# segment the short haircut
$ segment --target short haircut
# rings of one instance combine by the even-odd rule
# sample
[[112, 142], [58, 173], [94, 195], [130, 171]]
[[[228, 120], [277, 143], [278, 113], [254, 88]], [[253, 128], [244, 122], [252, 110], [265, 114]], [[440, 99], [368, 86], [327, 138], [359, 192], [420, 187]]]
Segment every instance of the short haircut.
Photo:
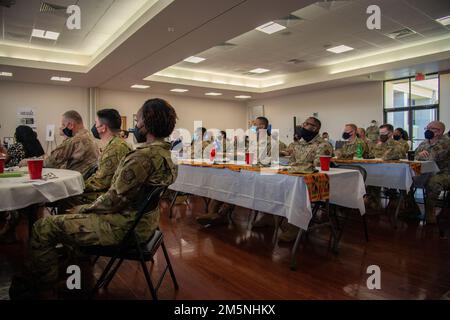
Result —
[[312, 119], [314, 123], [318, 128], [319, 130], [321, 127], [321, 121], [315, 117], [311, 116], [312, 117], [308, 117], [308, 119]]
[[323, 132], [322, 135], [326, 135], [324, 134], [329, 135], [329, 133], [327, 132]]
[[81, 115], [76, 111], [74, 110], [68, 110], [70, 111], [66, 111], [63, 115], [63, 117], [67, 119], [72, 120], [76, 123], [78, 124], [82, 124], [83, 122]]
[[380, 126], [379, 129], [383, 129], [384, 128], [388, 130], [389, 132], [393, 132], [394, 131], [394, 127], [390, 124], [384, 124]]
[[407, 131], [402, 128], [398, 127], [400, 128], [396, 128], [395, 131], [399, 131], [401, 135], [401, 138], [404, 140], [409, 140], [409, 137]]
[[221, 130], [220, 133], [221, 131], [221, 133], [224, 137], [225, 139], [227, 135], [226, 136], [226, 131]]
[[105, 124], [111, 131], [116, 132], [120, 131], [122, 122], [121, 117], [119, 113], [116, 109], [104, 109], [97, 111], [97, 116], [102, 124]]
[[267, 129], [269, 125], [269, 120], [265, 117], [260, 116], [262, 117], [258, 117], [255, 119], [262, 121], [264, 124], [265, 129]]
[[357, 130], [357, 126], [354, 124], [351, 123], [349, 124], [344, 125], [352, 128], [352, 130], [356, 131]]
[[359, 131], [363, 132], [364, 136], [366, 134], [366, 130], [363, 128], [359, 127], [358, 130], [361, 130]]
[[153, 98], [155, 99], [150, 99], [145, 102], [142, 107], [145, 128], [147, 129], [149, 133], [158, 138], [165, 138], [169, 136], [173, 131], [175, 127], [177, 116], [175, 109], [165, 100], [158, 98]]

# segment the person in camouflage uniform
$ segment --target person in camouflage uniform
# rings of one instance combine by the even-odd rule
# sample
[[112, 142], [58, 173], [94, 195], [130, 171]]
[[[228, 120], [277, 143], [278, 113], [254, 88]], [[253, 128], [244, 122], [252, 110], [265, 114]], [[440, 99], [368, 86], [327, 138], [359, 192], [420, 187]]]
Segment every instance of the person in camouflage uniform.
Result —
[[394, 132], [393, 139], [399, 142], [402, 146], [405, 154], [407, 154], [410, 149], [408, 133], [403, 129], [401, 128], [396, 128]]
[[436, 217], [438, 213], [436, 209], [436, 202], [443, 190], [450, 190], [450, 139], [444, 135], [445, 131], [445, 125], [439, 121], [433, 121], [427, 125], [425, 136], [426, 139], [419, 145], [415, 151], [415, 160], [428, 160], [435, 161], [440, 170], [437, 174], [433, 175], [428, 181], [426, 185], [426, 191], [427, 197], [425, 206], [427, 223], [431, 224], [436, 223]]
[[358, 147], [360, 147], [362, 154], [362, 158], [368, 158], [369, 154], [369, 148], [366, 142], [357, 136], [357, 126], [353, 124], [346, 124], [344, 130], [344, 134], [343, 132], [342, 138], [346, 141], [341, 149], [336, 151], [337, 158], [342, 159], [352, 159], [357, 156]]
[[95, 122], [91, 130], [94, 137], [101, 140], [105, 145], [98, 161], [98, 168], [95, 173], [90, 176], [85, 182], [85, 189], [82, 195], [73, 197], [60, 201], [58, 205], [59, 213], [63, 213], [74, 206], [93, 202], [101, 195], [108, 190], [111, 185], [112, 178], [117, 168], [120, 161], [131, 149], [125, 141], [118, 136], [121, 126], [121, 117], [118, 111], [114, 109], [104, 109], [98, 111]]
[[[330, 143], [322, 138], [319, 134], [321, 123], [316, 117], [309, 117], [303, 124], [303, 125], [296, 128], [297, 137], [300, 137], [299, 143], [294, 147], [294, 150], [290, 160], [291, 171], [305, 173], [311, 173], [315, 171], [315, 167], [320, 167], [320, 156], [331, 156], [333, 153], [333, 149]], [[279, 241], [288, 242], [294, 241], [299, 229], [295, 226], [288, 223], [286, 227], [279, 237]]]
[[99, 153], [95, 142], [89, 132], [84, 127], [82, 119], [78, 112], [72, 110], [64, 113], [62, 117], [62, 133], [67, 137], [44, 161], [44, 167], [51, 168], [74, 170], [80, 172], [83, 176], [86, 174], [96, 165]]
[[[109, 190], [92, 203], [73, 208], [73, 214], [53, 216], [48, 216], [37, 221], [33, 228], [30, 244], [30, 251], [31, 261], [28, 273], [14, 277], [10, 289], [10, 295], [11, 299], [35, 296], [40, 288], [54, 283], [58, 277], [58, 253], [55, 246], [60, 243], [68, 249], [75, 250], [79, 247], [97, 245], [103, 246], [116, 245], [120, 243], [133, 222], [142, 198], [149, 189], [155, 186], [168, 186], [174, 182], [177, 176], [177, 168], [172, 161], [169, 142], [163, 141], [174, 129], [177, 117], [174, 108], [167, 102], [161, 99], [152, 99], [145, 102], [137, 114], [137, 123], [134, 133], [138, 142], [143, 144], [135, 150], [127, 154], [121, 161], [113, 177], [111, 186]], [[145, 214], [136, 229], [137, 235], [142, 242], [147, 241], [158, 226], [159, 220], [159, 207], [154, 210]]]
[[286, 149], [282, 153], [283, 156], [291, 156], [294, 150], [294, 147], [299, 144], [299, 140], [296, 134], [295, 133], [293, 139], [294, 141], [289, 144]]
[[370, 151], [373, 144], [373, 142], [367, 138], [365, 129], [363, 128], [358, 127], [357, 130], [357, 137], [361, 139], [366, 143], [368, 147], [369, 153], [370, 155]]
[[374, 143], [376, 143], [378, 139], [379, 133], [379, 129], [376, 120], [372, 120], [371, 123], [371, 124], [366, 130], [366, 135], [368, 139]]
[[[403, 159], [407, 156], [401, 144], [393, 139], [393, 133], [394, 129], [392, 125], [388, 124], [382, 124], [379, 129], [380, 136], [379, 137], [379, 141], [373, 145], [370, 151], [370, 158], [376, 158], [384, 160], [396, 160]], [[380, 197], [381, 187], [369, 186], [365, 189], [367, 189], [368, 194], [365, 200], [367, 205], [372, 208], [377, 210], [381, 209], [381, 199]]]

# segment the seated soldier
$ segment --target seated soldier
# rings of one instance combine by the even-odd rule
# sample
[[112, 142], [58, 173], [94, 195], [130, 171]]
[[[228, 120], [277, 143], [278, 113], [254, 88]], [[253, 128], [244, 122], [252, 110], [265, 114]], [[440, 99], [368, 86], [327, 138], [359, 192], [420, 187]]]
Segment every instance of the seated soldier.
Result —
[[[32, 298], [43, 288], [51, 287], [58, 279], [58, 252], [56, 248], [56, 244], [62, 244], [66, 250], [72, 253], [79, 247], [96, 245], [103, 246], [118, 245], [134, 220], [144, 192], [154, 186], [168, 186], [175, 181], [177, 174], [177, 168], [172, 161], [169, 142], [163, 141], [174, 129], [177, 117], [174, 108], [167, 102], [161, 99], [150, 99], [144, 103], [137, 114], [137, 122], [134, 134], [138, 143], [143, 143], [137, 149], [127, 154], [120, 163], [113, 177], [111, 186], [109, 190], [92, 203], [74, 208], [72, 214], [52, 216], [48, 216], [37, 221], [34, 226], [30, 242], [30, 268], [20, 276], [14, 277], [10, 289], [10, 299], [21, 298]], [[159, 207], [152, 211], [145, 214], [136, 229], [139, 240], [143, 242], [149, 239], [158, 226], [159, 220]]]
[[436, 223], [436, 219], [439, 215], [438, 208], [436, 208], [436, 203], [442, 191], [450, 189], [450, 139], [444, 136], [445, 130], [445, 125], [439, 121], [434, 121], [428, 124], [424, 135], [425, 139], [417, 148], [415, 151], [415, 160], [430, 160], [435, 161], [440, 170], [437, 174], [433, 175], [428, 181], [426, 185], [426, 191], [427, 197], [425, 206], [427, 223], [431, 224]]
[[367, 144], [369, 151], [369, 155], [370, 153], [370, 152], [372, 145], [373, 144], [371, 140], [369, 140], [366, 136], [366, 132], [364, 128], [357, 127], [357, 137], [363, 140]]
[[92, 137], [84, 127], [82, 119], [78, 112], [72, 110], [64, 113], [62, 117], [62, 133], [67, 137], [56, 149], [51, 152], [50, 156], [45, 159], [44, 163], [44, 167], [51, 168], [74, 170], [80, 172], [83, 176], [89, 172], [97, 163], [99, 151], [96, 144]]
[[[320, 166], [320, 156], [325, 155], [333, 155], [333, 149], [330, 143], [322, 139], [319, 133], [321, 126], [321, 122], [316, 118], [310, 117], [304, 121], [302, 126], [296, 129], [299, 139], [300, 137], [299, 144], [294, 147], [294, 151], [290, 160], [290, 164], [293, 169], [297, 171], [308, 172], [313, 172], [314, 168]], [[299, 228], [288, 223], [286, 230], [279, 236], [279, 241], [288, 242], [295, 240]]]
[[[406, 154], [401, 144], [393, 139], [393, 135], [394, 129], [391, 124], [384, 124], [379, 127], [379, 139], [372, 147], [370, 151], [370, 157], [385, 160], [397, 160], [405, 158]], [[370, 207], [377, 210], [381, 209], [380, 187], [368, 186], [367, 189], [368, 194], [365, 199], [366, 204]]]
[[64, 211], [78, 205], [94, 202], [98, 197], [109, 189], [111, 185], [112, 178], [121, 160], [131, 149], [125, 140], [121, 139], [119, 136], [121, 124], [121, 117], [117, 110], [113, 109], [98, 110], [95, 122], [91, 130], [94, 137], [101, 140], [104, 146], [98, 162], [98, 168], [95, 173], [90, 176], [85, 182], [85, 189], [82, 195], [73, 197], [60, 201], [58, 205], [59, 213], [64, 213]]
[[337, 158], [342, 159], [353, 159], [354, 157], [358, 157], [358, 148], [360, 149], [360, 153], [359, 158], [367, 158], [369, 155], [369, 148], [366, 142], [357, 136], [357, 126], [353, 124], [346, 124], [342, 136], [343, 140], [346, 140], [342, 148], [336, 151]]
[[299, 141], [299, 140], [296, 134], [294, 134], [293, 140], [284, 151], [280, 152], [280, 155], [285, 156], [291, 156], [293, 152], [295, 146], [298, 145]]
[[404, 149], [405, 155], [410, 149], [410, 143], [409, 139], [408, 134], [404, 129], [400, 128], [396, 128], [394, 132], [393, 138], [401, 144]]

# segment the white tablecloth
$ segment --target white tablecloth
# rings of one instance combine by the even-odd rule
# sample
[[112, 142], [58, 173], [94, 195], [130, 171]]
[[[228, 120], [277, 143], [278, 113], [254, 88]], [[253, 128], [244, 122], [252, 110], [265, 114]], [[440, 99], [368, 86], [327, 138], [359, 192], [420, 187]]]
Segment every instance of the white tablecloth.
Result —
[[[370, 186], [374, 186], [404, 190], [409, 190], [413, 182], [413, 178], [415, 174], [408, 163], [355, 163], [355, 165], [361, 166], [366, 169], [367, 173], [366, 185]], [[416, 161], [421, 163], [421, 174], [430, 173], [435, 173], [439, 171], [439, 169], [434, 161]]]
[[[178, 178], [169, 188], [174, 190], [202, 196], [251, 209], [286, 217], [290, 223], [306, 230], [309, 224], [312, 214], [307, 188], [302, 177], [291, 176], [279, 174], [266, 175], [251, 171], [243, 170], [239, 172], [223, 169], [198, 167], [183, 165], [179, 165]], [[332, 169], [326, 173], [330, 176], [330, 202], [336, 204], [360, 210], [361, 214], [365, 213], [363, 197], [365, 193], [365, 188], [362, 176], [358, 171], [342, 169]]]
[[42, 180], [30, 180], [27, 172], [23, 177], [5, 178], [0, 178], [0, 212], [3, 211], [21, 209], [33, 204], [48, 202], [52, 202], [77, 195], [82, 194], [84, 189], [84, 183], [82, 175], [76, 171], [57, 169], [49, 169], [43, 168], [43, 174], [53, 173], [57, 178], [50, 179], [46, 181]]

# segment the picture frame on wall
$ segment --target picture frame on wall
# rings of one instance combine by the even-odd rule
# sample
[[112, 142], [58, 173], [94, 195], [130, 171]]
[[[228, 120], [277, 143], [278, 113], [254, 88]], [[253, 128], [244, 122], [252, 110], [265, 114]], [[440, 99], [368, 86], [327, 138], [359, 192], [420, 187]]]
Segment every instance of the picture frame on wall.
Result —
[[127, 130], [127, 117], [125, 116], [121, 116], [121, 130]]

